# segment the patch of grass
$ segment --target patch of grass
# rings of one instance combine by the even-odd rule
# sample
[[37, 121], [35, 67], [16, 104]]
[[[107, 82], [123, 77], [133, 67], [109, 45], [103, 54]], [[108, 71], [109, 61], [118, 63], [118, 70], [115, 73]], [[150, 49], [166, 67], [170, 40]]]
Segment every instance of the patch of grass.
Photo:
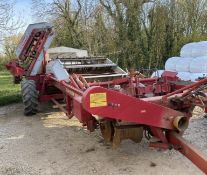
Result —
[[4, 71], [0, 71], [0, 106], [7, 105], [12, 103], [16, 103], [21, 101], [20, 86], [21, 85], [15, 85], [13, 82], [13, 78], [11, 74], [7, 71], [6, 70]]

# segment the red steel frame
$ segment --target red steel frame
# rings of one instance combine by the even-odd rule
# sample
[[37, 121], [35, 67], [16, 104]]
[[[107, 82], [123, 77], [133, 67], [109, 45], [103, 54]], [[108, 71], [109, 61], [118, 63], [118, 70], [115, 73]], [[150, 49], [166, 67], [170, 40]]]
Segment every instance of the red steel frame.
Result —
[[[153, 98], [142, 99], [127, 95], [123, 93], [112, 90], [99, 86], [95, 83], [89, 83], [90, 87], [85, 90], [73, 86], [63, 81], [57, 81], [52, 75], [48, 75], [44, 78], [47, 79], [48, 83], [56, 87], [62, 91], [66, 99], [66, 109], [62, 109], [69, 117], [76, 116], [79, 120], [84, 125], [92, 132], [96, 127], [96, 121], [93, 115], [101, 116], [107, 120], [118, 120], [130, 122], [149, 127], [154, 136], [158, 138], [161, 142], [152, 143], [148, 146], [166, 149], [170, 149], [174, 148], [180, 152], [189, 159], [199, 168], [205, 173], [207, 173], [207, 160], [203, 154], [201, 153], [193, 146], [184, 139], [182, 137], [183, 130], [179, 133], [173, 124], [176, 117], [181, 116], [191, 117], [191, 114], [177, 111], [169, 107], [168, 101], [163, 102], [163, 99], [189, 89], [186, 87], [182, 88], [165, 96], [155, 97], [159, 100], [154, 101]], [[90, 94], [105, 93], [107, 94], [107, 106], [99, 107], [90, 107]], [[123, 79], [119, 79], [108, 82], [103, 82], [98, 84], [106, 85], [119, 83], [122, 84], [130, 81], [128, 77]], [[189, 88], [194, 87], [198, 87], [202, 84], [207, 83], [207, 79], [189, 86]], [[185, 95], [186, 92], [179, 94], [180, 96]], [[154, 81], [157, 79], [149, 79], [149, 81]], [[142, 79], [144, 80], [139, 81], [146, 81], [146, 79]]]
[[[45, 74], [43, 70], [42, 74], [34, 76], [26, 76], [27, 79], [32, 79], [36, 81], [37, 89], [40, 93], [39, 102], [52, 101], [64, 112], [65, 112], [69, 119], [74, 116], [78, 118], [79, 121], [91, 131], [95, 130], [98, 122], [94, 116], [101, 116], [104, 120], [109, 120], [131, 122], [142, 126], [151, 132], [152, 135], [160, 140], [160, 142], [150, 142], [149, 146], [167, 149], [174, 148], [180, 152], [189, 159], [207, 175], [207, 159], [195, 148], [181, 137], [184, 129], [176, 127], [174, 123], [178, 117], [184, 118], [187, 122], [192, 115], [191, 111], [185, 109], [190, 109], [196, 103], [200, 104], [194, 96], [189, 96], [190, 93], [201, 86], [207, 84], [207, 78], [201, 81], [188, 86], [176, 85], [178, 84], [172, 82], [178, 82], [178, 80], [175, 73], [165, 72], [161, 78], [150, 78], [126, 77], [104, 82], [97, 82], [89, 83], [81, 76], [75, 74], [70, 76], [70, 83], [56, 80], [54, 76]], [[17, 60], [15, 60], [6, 65], [7, 69], [16, 77], [21, 77], [27, 75], [31, 72], [33, 66], [48, 36], [48, 33], [43, 33], [40, 41], [39, 47], [35, 47], [36, 53], [35, 57], [30, 66], [29, 70], [25, 70], [17, 64]], [[30, 45], [37, 31], [34, 30], [31, 36], [27, 42], [19, 58], [20, 60], [27, 56], [30, 53], [25, 53], [26, 48]], [[185, 99], [181, 105], [172, 104], [171, 99], [179, 97]], [[102, 101], [97, 106], [96, 101], [92, 101], [92, 97], [97, 94], [102, 95]], [[65, 99], [66, 103], [66, 108], [62, 107], [56, 100], [58, 99]], [[109, 86], [119, 85], [120, 89], [117, 90], [108, 88]], [[155, 97], [146, 98], [144, 94], [152, 93]], [[48, 89], [48, 87], [56, 88], [56, 91], [51, 93]], [[46, 65], [46, 64], [45, 59], [42, 64], [44, 70]], [[207, 100], [203, 98], [203, 103], [206, 104]], [[144, 84], [146, 86], [140, 86], [140, 84]]]

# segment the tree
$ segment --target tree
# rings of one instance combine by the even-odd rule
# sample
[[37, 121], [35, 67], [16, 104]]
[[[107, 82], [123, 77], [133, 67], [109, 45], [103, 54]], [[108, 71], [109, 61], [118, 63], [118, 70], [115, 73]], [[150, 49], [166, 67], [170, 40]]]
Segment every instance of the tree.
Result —
[[15, 18], [14, 17], [14, 12], [13, 8], [15, 4], [13, 0], [0, 0], [0, 34], [1, 32], [0, 40], [2, 40], [4, 36], [4, 35], [15, 32], [15, 31], [23, 26], [22, 20]]
[[22, 34], [16, 34], [18, 35], [14, 35], [7, 37], [5, 37], [4, 40], [3, 47], [4, 53], [9, 60], [14, 59], [16, 56], [16, 49], [19, 42], [22, 36]]
[[[167, 58], [179, 55], [179, 50], [185, 43], [202, 40], [206, 40], [207, 36], [207, 0], [135, 0], [69, 0], [53, 0], [51, 3], [41, 4], [41, 10], [45, 6], [46, 13], [49, 21], [53, 23], [55, 27], [57, 35], [53, 44], [54, 46], [63, 45], [70, 47], [83, 48], [88, 50], [91, 55], [106, 55], [113, 59], [117, 59], [120, 66], [128, 69], [132, 67], [139, 68], [162, 68]], [[34, 0], [37, 4], [40, 1]]]

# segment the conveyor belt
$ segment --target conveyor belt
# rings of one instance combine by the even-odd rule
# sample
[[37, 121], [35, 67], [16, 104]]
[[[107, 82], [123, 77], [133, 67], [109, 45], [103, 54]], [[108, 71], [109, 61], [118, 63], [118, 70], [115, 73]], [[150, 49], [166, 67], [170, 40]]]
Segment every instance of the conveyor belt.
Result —
[[74, 64], [70, 65], [66, 65], [65, 63], [64, 67], [67, 69], [71, 69], [86, 68], [99, 68], [104, 67], [102, 68], [111, 67], [115, 67], [118, 65], [114, 64], [96, 64], [82, 65], [72, 65]]

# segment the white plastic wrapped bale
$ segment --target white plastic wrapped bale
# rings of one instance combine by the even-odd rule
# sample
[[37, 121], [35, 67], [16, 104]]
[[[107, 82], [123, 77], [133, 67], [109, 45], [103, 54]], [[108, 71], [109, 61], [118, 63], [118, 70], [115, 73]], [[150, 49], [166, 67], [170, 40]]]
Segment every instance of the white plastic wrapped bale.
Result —
[[207, 56], [207, 42], [205, 41], [201, 41], [203, 42], [199, 42], [195, 44], [192, 48], [192, 57], [198, 57]]
[[168, 59], [165, 64], [165, 70], [170, 71], [174, 71], [175, 73], [176, 69], [176, 65], [177, 63], [180, 59], [180, 57], [172, 57]]
[[177, 77], [184, 81], [190, 81], [191, 79], [190, 75], [192, 75], [188, 72], [178, 72]]
[[198, 42], [198, 44], [205, 45], [207, 45], [207, 41], [202, 41]]
[[205, 57], [198, 57], [192, 60], [190, 64], [190, 72], [193, 73], [207, 73], [207, 56], [203, 56]]
[[199, 80], [199, 79], [206, 78], [207, 77], [207, 73], [191, 73], [190, 77], [192, 82], [195, 82]]
[[187, 58], [192, 57], [192, 49], [198, 44], [194, 42], [195, 43], [189, 43], [185, 45], [181, 48], [180, 56], [183, 57], [189, 57]]
[[156, 72], [155, 70], [151, 76], [151, 78], [157, 77], [160, 78], [162, 74], [164, 71], [165, 70], [157, 70]]
[[194, 58], [190, 57], [185, 57], [187, 58], [180, 58], [176, 63], [176, 72], [190, 72], [190, 65], [192, 61]]
[[60, 61], [60, 60], [57, 59], [57, 60], [50, 61], [46, 66], [46, 73], [49, 74], [53, 74], [56, 79], [60, 81], [63, 80], [67, 82], [69, 82], [69, 75], [68, 73], [64, 68]]

